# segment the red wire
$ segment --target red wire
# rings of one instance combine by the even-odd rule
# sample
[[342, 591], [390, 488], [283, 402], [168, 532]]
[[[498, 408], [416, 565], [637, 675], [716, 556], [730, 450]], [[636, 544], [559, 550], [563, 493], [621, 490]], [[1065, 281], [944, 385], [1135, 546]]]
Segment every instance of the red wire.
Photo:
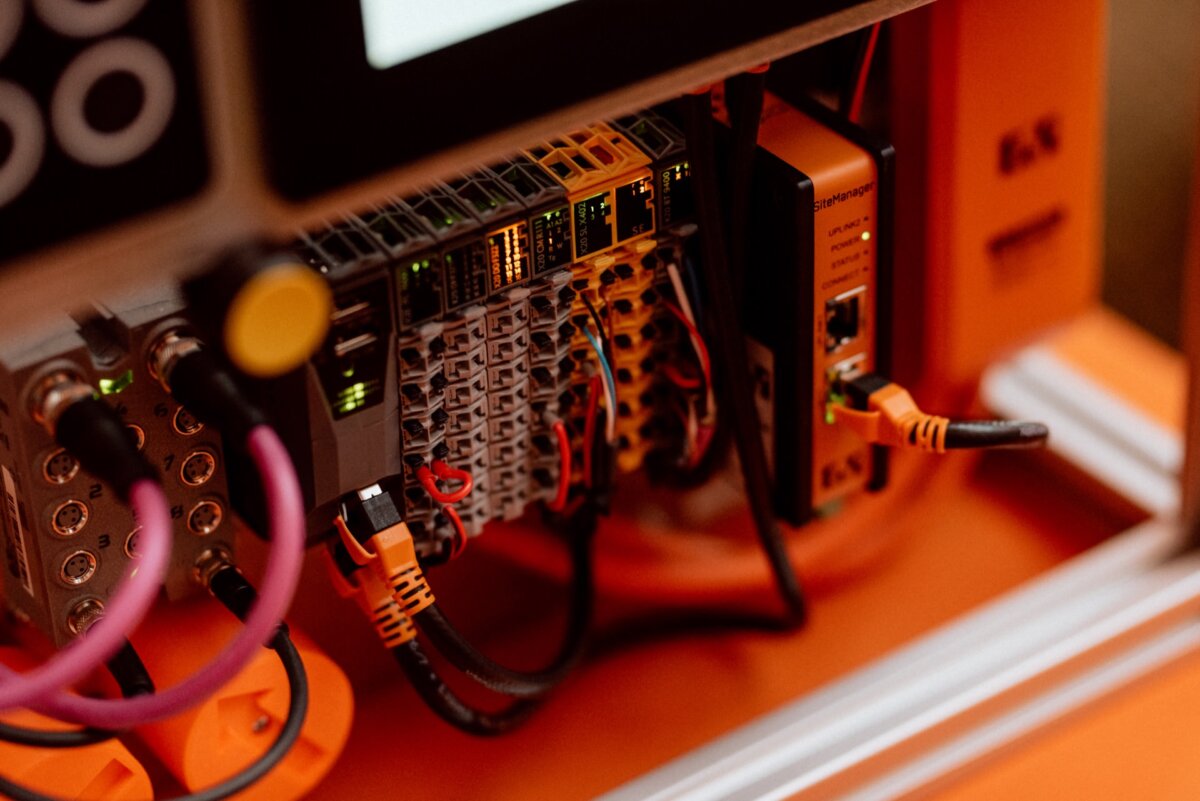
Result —
[[594, 375], [590, 380], [585, 415], [585, 423], [583, 457], [585, 485], [590, 489], [593, 485], [592, 472], [592, 453], [594, 446], [596, 421], [599, 409], [599, 399], [602, 389], [602, 384], [598, 375]]
[[[468, 472], [454, 468], [441, 461], [434, 461], [432, 472], [426, 465], [417, 469], [417, 479], [433, 499], [439, 503], [448, 504], [457, 503], [469, 495], [473, 488], [473, 478]], [[442, 492], [438, 486], [438, 479], [445, 480], [454, 480], [462, 482], [462, 486], [456, 491], [449, 493]]]
[[556, 512], [561, 511], [566, 507], [570, 485], [572, 458], [570, 439], [565, 423], [561, 420], [557, 420], [552, 427], [557, 439], [560, 458], [560, 468], [559, 481], [556, 496], [548, 505], [549, 509]]
[[451, 506], [444, 506], [441, 511], [449, 518], [455, 529], [455, 543], [450, 555], [451, 559], [457, 558], [465, 548], [468, 540], [464, 525], [458, 512]]
[[667, 364], [663, 366], [663, 371], [666, 376], [673, 384], [681, 389], [688, 390], [695, 390], [700, 389], [703, 385], [702, 380], [698, 377], [686, 375], [673, 364]]
[[676, 316], [689, 332], [693, 340], [701, 365], [706, 385], [711, 386], [712, 377], [710, 356], [703, 338], [699, 331], [678, 306], [668, 301], [663, 301], [664, 305]]
[[869, 32], [862, 63], [855, 81], [854, 89], [846, 115], [848, 120], [854, 123], [859, 123], [872, 62], [882, 23], [876, 23], [871, 28]]

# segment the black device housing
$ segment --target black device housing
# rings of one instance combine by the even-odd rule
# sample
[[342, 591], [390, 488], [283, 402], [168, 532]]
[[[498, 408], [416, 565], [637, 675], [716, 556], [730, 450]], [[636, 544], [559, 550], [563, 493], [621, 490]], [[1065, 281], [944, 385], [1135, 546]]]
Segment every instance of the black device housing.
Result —
[[[760, 146], [755, 159], [747, 233], [747, 269], [742, 314], [744, 332], [774, 352], [774, 375], [761, 386], [774, 388], [774, 397], [760, 397], [760, 403], [774, 404], [774, 475], [773, 498], [776, 514], [793, 525], [801, 525], [813, 518], [813, 444], [811, 426], [813, 415], [813, 358], [814, 302], [815, 194], [811, 178]], [[875, 313], [874, 371], [886, 374], [891, 365], [895, 176], [895, 149], [807, 97], [792, 98], [780, 94], [797, 109], [866, 151], [876, 163], [878, 185], [876, 222]], [[877, 491], [887, 485], [889, 451], [881, 446], [872, 446], [868, 490]]]

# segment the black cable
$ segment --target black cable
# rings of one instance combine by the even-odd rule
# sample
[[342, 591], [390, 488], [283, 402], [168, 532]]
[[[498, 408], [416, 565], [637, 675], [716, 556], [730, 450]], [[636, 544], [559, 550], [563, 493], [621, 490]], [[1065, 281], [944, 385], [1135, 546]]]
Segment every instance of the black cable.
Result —
[[992, 420], [978, 421], [951, 421], [946, 429], [945, 440], [945, 449], [997, 449], [1001, 448], [1010, 449], [1035, 448], [1043, 446], [1049, 435], [1048, 428], [1042, 423], [1022, 421]]
[[76, 748], [95, 744], [113, 739], [119, 734], [115, 731], [89, 728], [54, 731], [29, 728], [6, 723], [0, 723], [0, 740], [18, 745], [42, 748]]
[[592, 301], [584, 294], [580, 295], [596, 327], [602, 342], [608, 343], [609, 338], [608, 333], [606, 328]]
[[596, 525], [594, 515], [584, 511], [572, 516], [570, 539], [572, 570], [570, 589], [571, 598], [564, 637], [555, 657], [547, 667], [533, 671], [520, 671], [498, 664], [475, 648], [453, 625], [436, 603], [414, 616], [414, 620], [433, 645], [450, 663], [489, 690], [515, 697], [531, 697], [541, 695], [560, 683], [578, 663], [585, 653], [594, 605], [593, 543]]
[[793, 626], [779, 617], [757, 612], [720, 609], [691, 609], [689, 610], [664, 611], [644, 616], [621, 620], [611, 623], [592, 638], [588, 652], [589, 658], [604, 658], [641, 644], [676, 637], [719, 635], [735, 632], [756, 631], [771, 634], [781, 634], [792, 630]]
[[238, 447], [242, 446], [251, 430], [268, 422], [264, 412], [250, 401], [239, 385], [231, 370], [221, 362], [211, 350], [201, 347], [170, 361], [167, 379], [170, 394], [201, 422], [218, 427], [231, 443]]
[[703, 255], [701, 260], [709, 301], [709, 321], [712, 331], [711, 349], [717, 368], [723, 376], [727, 406], [722, 416], [732, 422], [748, 500], [761, 546], [769, 562], [778, 591], [786, 606], [786, 623], [792, 626], [802, 625], [806, 616], [806, 604], [799, 580], [789, 559], [785, 541], [774, 515], [770, 496], [771, 478], [762, 438], [759, 417], [753, 395], [755, 384], [750, 376], [726, 253], [719, 201], [711, 103], [708, 92], [684, 97], [688, 139]]
[[[0, 722], [0, 740], [18, 745], [51, 749], [84, 747], [113, 739], [123, 733], [118, 731], [92, 728], [57, 730], [34, 729]], [[123, 696], [127, 698], [155, 692], [154, 684], [145, 666], [131, 644], [127, 640], [120, 650], [105, 665], [117, 683]]]
[[[286, 632], [281, 630], [272, 642], [271, 648], [276, 652], [284, 668], [290, 692], [290, 698], [285, 722], [269, 749], [238, 774], [208, 789], [161, 801], [220, 801], [242, 791], [259, 780], [285, 758], [299, 738], [307, 712], [309, 700], [308, 679], [300, 656]], [[18, 801], [66, 801], [57, 797], [41, 793], [17, 784], [0, 775], [0, 794]]]
[[742, 309], [743, 291], [753, 169], [766, 87], [766, 72], [761, 71], [741, 73], [726, 80], [726, 103], [733, 133], [732, 153], [729, 162], [729, 213], [728, 222], [729, 272], [734, 292], [735, 308]]
[[580, 294], [582, 299], [593, 322], [597, 329], [597, 333], [601, 346], [601, 350], [605, 358], [611, 367], [614, 363], [613, 345], [607, 329], [594, 305], [586, 294]]
[[135, 696], [153, 694], [155, 690], [155, 685], [145, 665], [131, 643], [126, 641], [119, 651], [107, 661], [107, 669], [118, 685], [123, 697], [130, 698]]
[[54, 436], [57, 443], [74, 456], [85, 470], [108, 484], [123, 503], [128, 503], [130, 490], [134, 484], [143, 479], [158, 480], [158, 473], [139, 450], [125, 422], [113, 407], [99, 397], [91, 397], [74, 402], [61, 413], [54, 425]]
[[459, 698], [446, 684], [434, 668], [416, 639], [390, 650], [394, 657], [424, 702], [444, 721], [468, 733], [480, 736], [499, 736], [511, 731], [525, 722], [540, 703], [539, 699], [517, 699], [504, 709], [493, 713], [476, 709]]

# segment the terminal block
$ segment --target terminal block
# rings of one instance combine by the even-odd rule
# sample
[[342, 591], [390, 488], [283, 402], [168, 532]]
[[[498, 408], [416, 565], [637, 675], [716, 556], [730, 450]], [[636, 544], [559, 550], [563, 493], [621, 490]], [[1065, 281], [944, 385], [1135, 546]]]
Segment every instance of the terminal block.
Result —
[[623, 472], [630, 472], [641, 467], [646, 455], [654, 446], [649, 427], [654, 417], [654, 389], [659, 380], [654, 357], [659, 331], [654, 321], [658, 296], [656, 288], [658, 261], [654, 254], [656, 241], [644, 238], [632, 247], [624, 248], [613, 254], [615, 261], [611, 269], [616, 279], [607, 292], [613, 369], [618, 399], [617, 437], [619, 450], [616, 465]]
[[649, 167], [650, 159], [623, 134], [605, 123], [597, 123], [539, 143], [525, 149], [524, 154], [552, 174], [566, 190], [571, 207], [572, 243], [576, 262], [596, 257], [623, 244], [651, 234], [655, 230], [654, 179]]
[[530, 367], [530, 451], [529, 456], [530, 500], [544, 500], [553, 496], [558, 487], [560, 466], [558, 450], [551, 430], [554, 422], [564, 418], [560, 397], [567, 391], [572, 365], [569, 355], [572, 327], [569, 321], [573, 294], [569, 288], [570, 272], [560, 271], [531, 287], [529, 303], [530, 323], [529, 363]]
[[437, 257], [441, 264], [443, 312], [448, 312], [483, 301], [488, 296], [488, 258], [486, 249], [484, 225], [450, 187], [438, 183], [404, 199], [405, 204], [421, 218], [438, 241]]
[[477, 536], [490, 517], [489, 450], [488, 422], [487, 325], [485, 307], [472, 306], [447, 321], [443, 337], [446, 344], [445, 363], [446, 376], [445, 409], [447, 413], [446, 443], [449, 463], [470, 473], [474, 481], [474, 490], [456, 506], [468, 536]]
[[457, 176], [447, 181], [446, 185], [469, 207], [484, 226], [484, 242], [487, 261], [487, 287], [489, 296], [511, 287], [526, 283], [531, 279], [532, 271], [529, 222], [525, 205], [516, 196], [508, 185], [487, 168], [481, 168], [469, 174]]
[[614, 120], [612, 125], [623, 133], [651, 159], [655, 185], [655, 205], [657, 212], [657, 228], [659, 232], [671, 231], [693, 222], [695, 215], [695, 207], [690, 166], [687, 155], [685, 136], [676, 126], [653, 110], [646, 110]]
[[571, 240], [571, 211], [564, 188], [543, 168], [522, 155], [516, 155], [491, 167], [498, 177], [519, 197], [527, 209], [529, 242], [533, 273], [536, 276], [546, 275], [569, 265], [573, 259]]
[[405, 519], [419, 547], [427, 550], [437, 546], [433, 539], [439, 510], [417, 479], [417, 470], [432, 463], [435, 458], [446, 458], [445, 438], [448, 416], [444, 408], [444, 398], [447, 381], [445, 374], [445, 344], [442, 336], [446, 326], [440, 322], [426, 324], [401, 335], [398, 341], [400, 406], [402, 418], [401, 428], [403, 439], [403, 480], [405, 504]]
[[487, 323], [488, 385], [490, 461], [489, 483], [492, 496], [492, 514], [495, 519], [511, 520], [523, 514], [528, 495], [528, 456], [530, 433], [529, 382], [529, 290], [520, 287], [488, 304], [486, 316]]
[[402, 331], [441, 317], [443, 304], [442, 295], [442, 264], [437, 249], [437, 241], [425, 224], [403, 201], [393, 198], [387, 202], [374, 206], [361, 216], [362, 225], [379, 249], [387, 255], [395, 295], [396, 329]]

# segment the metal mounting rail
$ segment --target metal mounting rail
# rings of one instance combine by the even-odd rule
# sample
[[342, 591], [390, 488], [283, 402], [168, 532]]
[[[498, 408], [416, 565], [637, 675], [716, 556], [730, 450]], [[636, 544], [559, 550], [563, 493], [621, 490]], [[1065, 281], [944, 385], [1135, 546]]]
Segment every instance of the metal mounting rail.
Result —
[[917, 793], [984, 755], [1200, 646], [1200, 554], [1181, 553], [1182, 529], [1175, 521], [1152, 521], [1136, 527], [861, 670], [666, 765], [604, 796], [605, 801], [765, 801], [769, 799], [894, 798]]

